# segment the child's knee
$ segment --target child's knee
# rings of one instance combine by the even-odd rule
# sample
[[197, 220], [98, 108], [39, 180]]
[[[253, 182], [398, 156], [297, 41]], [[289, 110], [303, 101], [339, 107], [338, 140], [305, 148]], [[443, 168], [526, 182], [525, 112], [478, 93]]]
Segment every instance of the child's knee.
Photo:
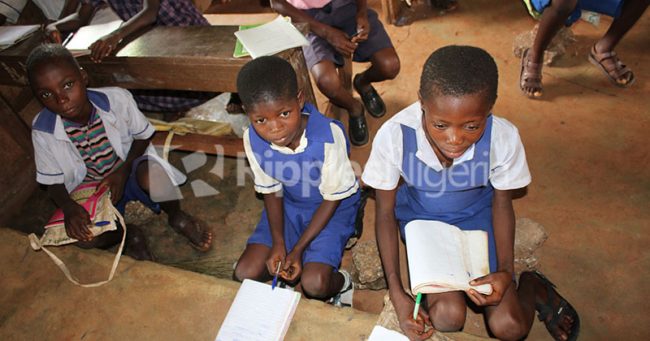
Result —
[[301, 277], [301, 285], [304, 293], [309, 297], [319, 299], [323, 299], [327, 296], [329, 287], [330, 277], [318, 272], [311, 272], [307, 273], [303, 273]]
[[437, 301], [429, 312], [431, 320], [435, 329], [442, 332], [453, 332], [461, 330], [465, 324], [466, 314], [466, 306], [464, 302], [460, 302], [445, 300]]
[[397, 55], [394, 54], [381, 59], [381, 60], [377, 62], [381, 65], [377, 65], [381, 70], [382, 75], [387, 79], [394, 79], [399, 73], [401, 66], [400, 61]]
[[244, 259], [240, 259], [237, 263], [234, 272], [234, 279], [241, 282], [245, 279], [251, 279], [256, 280], [262, 277], [262, 271], [260, 271], [260, 264], [252, 264]]
[[522, 317], [509, 313], [503, 313], [498, 315], [492, 315], [488, 323], [490, 330], [497, 339], [504, 340], [519, 340], [525, 337], [529, 331]]
[[320, 91], [324, 93], [327, 96], [331, 96], [342, 87], [342, 85], [338, 75], [336, 72], [328, 72], [319, 75], [316, 80], [317, 85]]

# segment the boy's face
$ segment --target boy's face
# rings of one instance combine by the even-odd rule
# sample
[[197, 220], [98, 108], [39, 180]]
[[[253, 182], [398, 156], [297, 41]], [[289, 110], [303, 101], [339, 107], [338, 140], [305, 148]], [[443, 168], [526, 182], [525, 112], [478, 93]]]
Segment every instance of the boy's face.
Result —
[[298, 96], [293, 98], [271, 100], [258, 103], [251, 107], [245, 108], [254, 129], [263, 139], [276, 145], [295, 149], [299, 144], [305, 125], [302, 118], [301, 109], [303, 105], [302, 96], [302, 92], [299, 92]]
[[86, 90], [86, 86], [88, 81], [86, 72], [63, 60], [54, 60], [36, 66], [31, 81], [31, 86], [34, 93], [38, 100], [48, 109], [64, 118], [74, 122], [85, 124], [89, 119], [92, 107], [87, 97]]
[[454, 159], [458, 158], [473, 144], [481, 137], [485, 128], [486, 119], [492, 108], [492, 103], [486, 100], [486, 96], [482, 92], [458, 97], [447, 95], [435, 95], [430, 99], [424, 101], [420, 95], [420, 100], [423, 113], [423, 125], [428, 140], [442, 164], [450, 164]]

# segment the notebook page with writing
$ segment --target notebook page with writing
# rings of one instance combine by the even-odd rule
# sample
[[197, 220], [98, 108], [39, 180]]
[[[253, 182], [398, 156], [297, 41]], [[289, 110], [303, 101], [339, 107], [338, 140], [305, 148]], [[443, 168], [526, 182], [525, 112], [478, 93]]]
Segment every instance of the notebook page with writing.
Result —
[[[473, 245], [468, 245], [465, 232], [455, 226], [437, 221], [414, 220], [408, 223], [405, 228], [409, 272], [411, 281], [411, 290], [413, 294], [422, 293], [437, 293], [456, 290], [469, 290], [469, 280], [479, 276], [472, 276], [472, 263], [465, 254], [472, 251]], [[472, 238], [472, 242], [483, 240], [487, 248], [487, 234], [482, 231], [470, 231], [478, 237]], [[485, 285], [474, 288], [479, 291], [486, 294], [491, 293], [491, 285]], [[475, 260], [476, 264], [482, 264], [487, 263], [487, 251], [484, 258]]]
[[285, 20], [282, 16], [279, 16], [272, 21], [257, 27], [252, 28], [235, 32], [235, 35], [253, 58], [270, 55], [292, 48], [301, 46], [305, 46], [309, 44], [306, 38], [290, 23]]
[[272, 290], [270, 285], [250, 280], [244, 280], [232, 304], [216, 338], [217, 341], [230, 341], [241, 340], [251, 341], [274, 340], [282, 340], [287, 331], [300, 299], [300, 293], [277, 287]]

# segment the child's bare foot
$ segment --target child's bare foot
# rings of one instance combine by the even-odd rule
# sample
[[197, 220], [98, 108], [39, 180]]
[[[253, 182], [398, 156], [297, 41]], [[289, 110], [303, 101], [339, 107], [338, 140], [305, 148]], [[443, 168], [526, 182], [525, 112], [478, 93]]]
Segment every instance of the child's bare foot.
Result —
[[532, 62], [530, 56], [530, 49], [526, 49], [522, 54], [520, 76], [520, 84], [519, 82], [520, 89], [526, 96], [532, 99], [536, 99], [541, 97], [543, 93], [542, 82], [542, 64]]
[[627, 87], [634, 83], [635, 77], [631, 69], [621, 62], [614, 51], [609, 51], [599, 52], [596, 45], [594, 45], [591, 50], [589, 56], [589, 61], [600, 68], [613, 84], [620, 87]]
[[227, 112], [231, 114], [244, 113], [242, 103], [238, 93], [231, 93], [231, 96], [229, 101], [227, 104], [226, 108]]
[[168, 223], [174, 230], [187, 238], [191, 246], [200, 251], [205, 252], [211, 248], [212, 242], [212, 232], [205, 230], [199, 221], [183, 211], [179, 210], [178, 213], [169, 216]]
[[523, 272], [520, 280], [529, 280], [537, 282], [535, 286], [537, 295], [535, 306], [538, 313], [539, 320], [544, 322], [549, 332], [554, 339], [564, 341], [577, 339], [580, 327], [580, 322], [578, 314], [568, 301], [561, 296], [555, 288], [555, 285], [539, 272]]
[[145, 235], [139, 227], [131, 225], [128, 226], [127, 232], [125, 248], [124, 253], [125, 254], [137, 260], [144, 260], [155, 261], [153, 255], [148, 248]]

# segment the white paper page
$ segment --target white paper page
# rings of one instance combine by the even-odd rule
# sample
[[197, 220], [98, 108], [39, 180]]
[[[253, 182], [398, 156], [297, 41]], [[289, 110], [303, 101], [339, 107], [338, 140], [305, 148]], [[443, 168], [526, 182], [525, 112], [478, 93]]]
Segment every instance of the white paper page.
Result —
[[376, 325], [373, 329], [367, 341], [408, 341], [409, 339], [404, 335], [400, 333], [393, 330], [388, 329], [378, 325]]
[[244, 280], [232, 304], [216, 338], [217, 341], [248, 341], [279, 340], [283, 337], [283, 333], [290, 322], [300, 297], [299, 293], [290, 290], [277, 287], [272, 290], [270, 285], [250, 280]]
[[8, 25], [6, 26], [0, 26], [0, 46], [13, 45], [15, 42], [39, 29], [40, 25]]
[[250, 29], [237, 31], [235, 34], [245, 48], [250, 54], [252, 58], [256, 58], [262, 56], [272, 55], [281, 51], [292, 48], [301, 46], [305, 46], [309, 44], [306, 38], [290, 23], [285, 20], [279, 15], [275, 20], [260, 26]]
[[106, 23], [94, 25], [84, 26], [78, 29], [70, 41], [65, 46], [70, 50], [88, 50], [90, 45], [100, 38], [118, 29], [123, 22], [121, 20], [117, 20]]
[[463, 290], [468, 287], [469, 277], [466, 271], [461, 251], [462, 241], [460, 240], [462, 232], [457, 227], [438, 221], [415, 220], [408, 223], [405, 228], [407, 251], [412, 293], [417, 294], [417, 287], [434, 279], [440, 279], [441, 282], [445, 282], [459, 287]]

